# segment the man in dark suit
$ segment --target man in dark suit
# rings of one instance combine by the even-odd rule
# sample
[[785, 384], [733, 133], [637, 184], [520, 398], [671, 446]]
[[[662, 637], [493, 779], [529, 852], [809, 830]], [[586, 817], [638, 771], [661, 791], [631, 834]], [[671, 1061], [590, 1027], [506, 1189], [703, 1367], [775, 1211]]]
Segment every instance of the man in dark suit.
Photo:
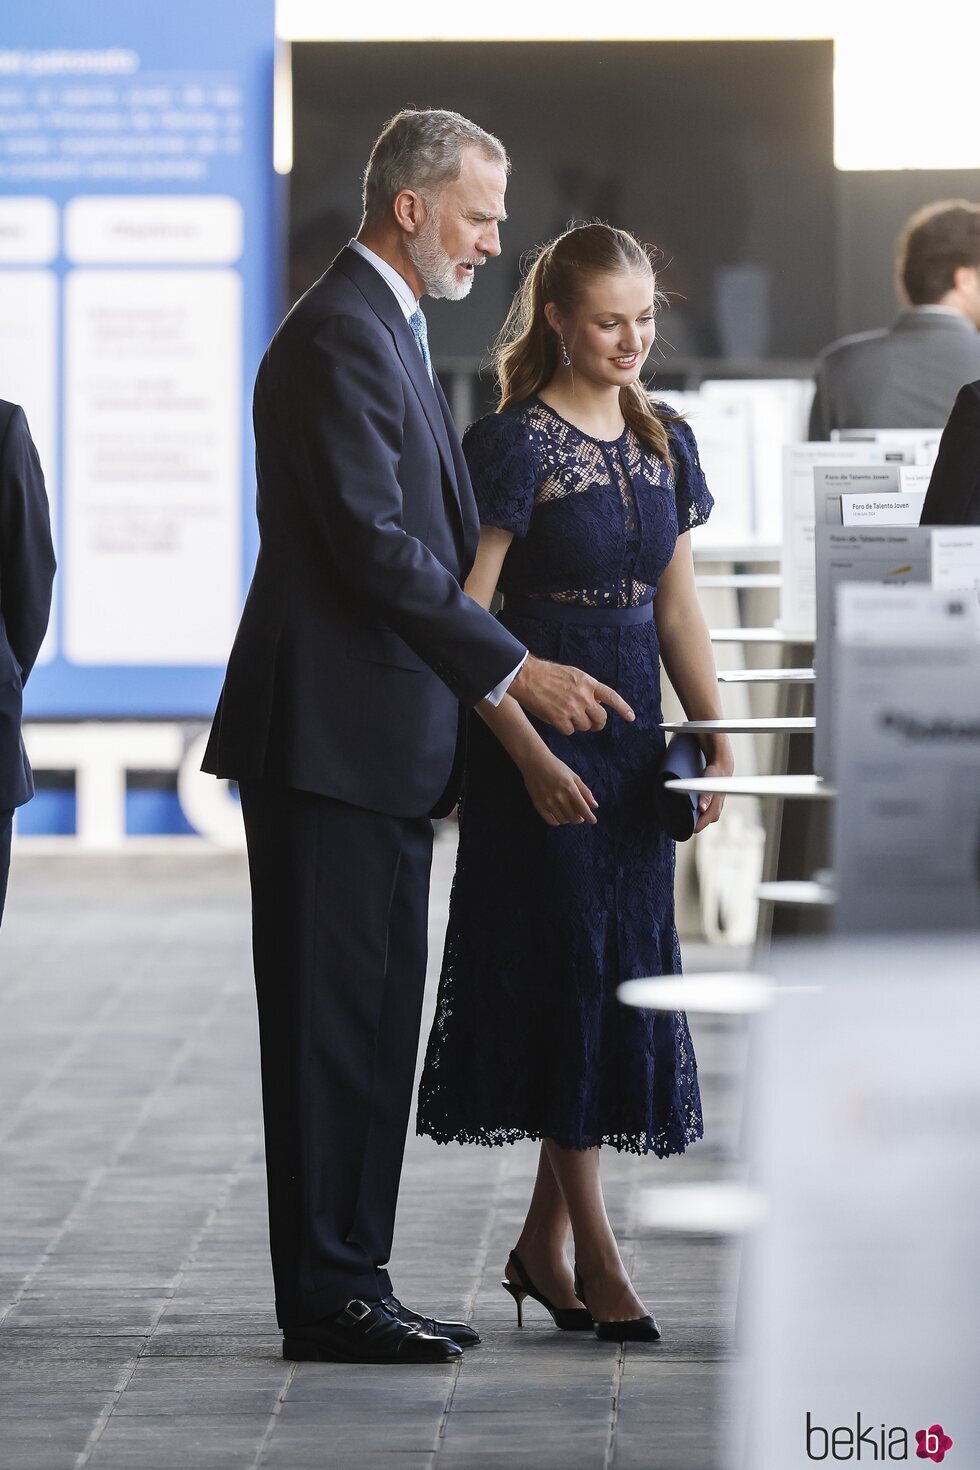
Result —
[[43, 474], [22, 408], [0, 399], [0, 922], [2, 918], [6, 893], [14, 809], [30, 800], [35, 790], [21, 732], [22, 691], [37, 656], [48, 624], [55, 563]]
[[826, 440], [835, 429], [941, 428], [963, 383], [980, 376], [980, 206], [959, 199], [926, 206], [908, 221], [898, 246], [898, 285], [906, 306], [891, 327], [847, 337], [825, 349], [818, 363], [809, 432], [810, 440]]
[[273, 1266], [285, 1357], [351, 1361], [446, 1361], [478, 1337], [464, 1324], [435, 1322], [398, 1302], [387, 1269], [415, 1065], [424, 981], [432, 814], [451, 810], [458, 778], [463, 707], [511, 694], [531, 712], [569, 731], [601, 727], [607, 704], [631, 718], [619, 696], [577, 670], [536, 660], [491, 616], [461, 591], [479, 539], [477, 510], [457, 434], [431, 363], [419, 300], [425, 293], [461, 300], [487, 256], [497, 256], [508, 162], [499, 141], [452, 112], [404, 112], [391, 120], [375, 144], [364, 180], [364, 217], [358, 236], [288, 314], [260, 366], [254, 400], [260, 550], [204, 763], [205, 769], [239, 781], [249, 854]]
[[921, 525], [980, 525], [980, 381], [968, 383], [960, 389], [942, 436], [936, 461], [930, 480], [920, 519]]

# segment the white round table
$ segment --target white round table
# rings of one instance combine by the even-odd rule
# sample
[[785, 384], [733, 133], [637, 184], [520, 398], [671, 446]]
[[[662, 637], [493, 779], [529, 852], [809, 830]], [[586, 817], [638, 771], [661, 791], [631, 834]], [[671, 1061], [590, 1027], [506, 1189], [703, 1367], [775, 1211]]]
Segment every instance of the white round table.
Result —
[[815, 635], [804, 633], [790, 633], [780, 628], [772, 627], [746, 627], [734, 628], [710, 629], [710, 640], [715, 643], [740, 643], [744, 644], [761, 643], [796, 645], [814, 645]]
[[625, 981], [618, 987], [617, 994], [621, 1002], [634, 1007], [668, 1011], [681, 1010], [694, 1013], [735, 1014], [750, 1013], [766, 1009], [771, 1004], [775, 986], [767, 975], [743, 971], [730, 971], [644, 978]]
[[794, 684], [811, 684], [815, 682], [815, 674], [813, 668], [786, 668], [770, 669], [751, 668], [745, 669], [718, 670], [717, 676], [719, 683], [771, 683]]
[[765, 563], [780, 565], [783, 552], [782, 543], [757, 541], [748, 541], [719, 545], [710, 540], [710, 521], [707, 526], [697, 530], [696, 536], [692, 538], [692, 550], [695, 563], [713, 563], [731, 565], [736, 563], [749, 564]]
[[696, 583], [698, 587], [736, 590], [777, 589], [782, 586], [783, 580], [781, 573], [729, 573], [696, 575]]
[[785, 734], [814, 732], [815, 720], [813, 716], [785, 717], [749, 717], [738, 719], [701, 720], [670, 722], [661, 723], [661, 728], [669, 732], [752, 734], [780, 733]]
[[835, 891], [827, 885], [814, 881], [790, 880], [762, 882], [756, 887], [756, 895], [759, 900], [773, 904], [780, 904], [804, 907], [832, 907], [836, 901]]
[[837, 790], [817, 775], [763, 775], [754, 777], [725, 776], [667, 780], [664, 784], [666, 789], [695, 794], [718, 794], [728, 796], [774, 797], [784, 799], [833, 799]]

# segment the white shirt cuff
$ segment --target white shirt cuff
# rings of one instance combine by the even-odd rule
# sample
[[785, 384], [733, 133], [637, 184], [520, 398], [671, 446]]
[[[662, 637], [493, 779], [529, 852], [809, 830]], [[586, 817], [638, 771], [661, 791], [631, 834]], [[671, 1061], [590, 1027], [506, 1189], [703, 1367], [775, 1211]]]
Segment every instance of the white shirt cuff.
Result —
[[527, 652], [510, 674], [497, 684], [485, 697], [488, 702], [495, 707], [499, 706], [504, 696], [507, 692], [512, 682], [526, 661], [528, 655]]

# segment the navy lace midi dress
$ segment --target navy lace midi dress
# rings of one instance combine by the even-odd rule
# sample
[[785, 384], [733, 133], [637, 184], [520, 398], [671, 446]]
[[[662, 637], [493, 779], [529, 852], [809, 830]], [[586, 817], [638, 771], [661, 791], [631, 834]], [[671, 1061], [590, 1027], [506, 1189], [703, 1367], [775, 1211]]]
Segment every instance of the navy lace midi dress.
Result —
[[532, 808], [520, 772], [477, 714], [469, 715], [467, 762], [459, 813], [459, 847], [437, 1006], [420, 1085], [416, 1128], [440, 1142], [495, 1144], [547, 1137], [568, 1148], [601, 1145], [662, 1156], [681, 1152], [703, 1132], [695, 1056], [685, 1015], [625, 1007], [615, 993], [623, 979], [681, 972], [673, 899], [674, 844], [657, 822], [650, 788], [663, 748], [659, 647], [652, 601], [680, 534], [705, 521], [712, 505], [690, 427], [681, 420], [668, 423], [674, 465], [668, 466], [627, 428], [614, 442], [592, 438], [534, 398], [476, 422], [463, 439], [482, 523], [514, 532], [499, 584], [505, 600], [499, 617], [536, 656], [578, 666], [619, 691], [636, 712], [634, 724], [610, 713], [604, 730], [565, 735], [534, 721], [551, 750], [581, 776], [598, 801], [598, 823], [549, 827]]

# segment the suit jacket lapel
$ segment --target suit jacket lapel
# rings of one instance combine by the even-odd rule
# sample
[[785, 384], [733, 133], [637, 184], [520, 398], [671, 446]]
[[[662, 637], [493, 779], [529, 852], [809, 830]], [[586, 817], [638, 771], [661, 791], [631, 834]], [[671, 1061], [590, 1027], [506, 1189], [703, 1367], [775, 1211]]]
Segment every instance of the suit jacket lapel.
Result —
[[464, 552], [467, 566], [471, 565], [475, 556], [479, 533], [479, 515], [470, 477], [458, 431], [439, 379], [434, 375], [433, 381], [437, 398], [447, 429], [447, 434], [452, 452], [456, 475], [455, 480], [464, 530]]
[[370, 264], [348, 247], [338, 254], [335, 264], [357, 286], [375, 313], [392, 333], [397, 353], [413, 385], [436, 441], [447, 479], [452, 489], [456, 510], [463, 519], [456, 465], [445, 418], [435, 390], [434, 381], [430, 380], [418, 347], [399, 304], [387, 284]]

